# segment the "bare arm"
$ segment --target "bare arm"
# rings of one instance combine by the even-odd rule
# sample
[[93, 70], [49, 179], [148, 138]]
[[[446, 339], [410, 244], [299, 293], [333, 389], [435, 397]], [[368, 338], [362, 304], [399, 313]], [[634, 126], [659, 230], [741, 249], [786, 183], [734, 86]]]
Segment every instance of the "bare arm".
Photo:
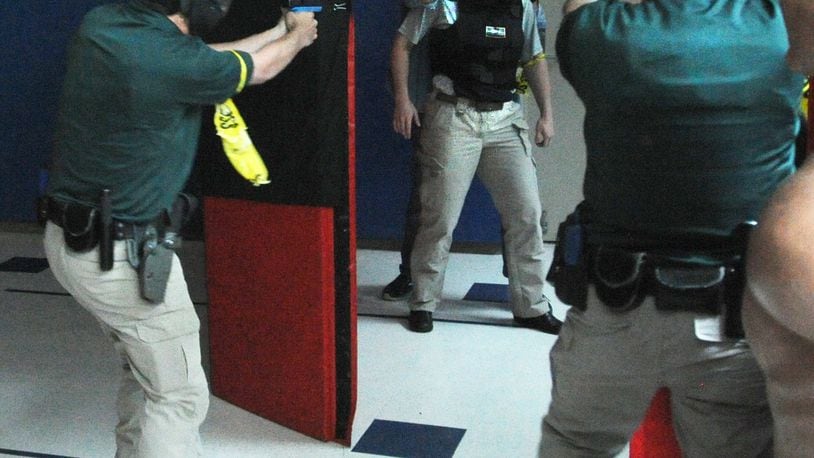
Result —
[[413, 45], [402, 33], [397, 33], [391, 49], [391, 73], [395, 104], [393, 118], [393, 126], [394, 130], [406, 138], [411, 138], [412, 127], [413, 123], [420, 127], [420, 122], [417, 110], [409, 97], [408, 80], [409, 65], [410, 53]]
[[236, 49], [251, 53], [254, 69], [249, 85], [254, 85], [263, 83], [274, 77], [287, 67], [298, 53], [304, 48], [312, 44], [317, 39], [317, 23], [312, 12], [295, 13], [287, 11], [275, 27], [265, 31], [234, 42], [211, 45], [214, 49], [223, 50]]
[[237, 50], [252, 53], [256, 52], [265, 46], [277, 40], [287, 33], [286, 25], [283, 17], [281, 17], [279, 22], [272, 28], [262, 32], [231, 42], [210, 44], [209, 46], [220, 51]]
[[814, 235], [814, 160], [807, 163], [774, 195], [761, 217], [760, 223], [751, 238], [747, 258], [748, 295], [776, 320], [797, 334], [814, 340], [814, 245], [811, 240]]
[[787, 59], [791, 68], [807, 74], [814, 74], [814, 0], [782, 0], [783, 12], [789, 34], [790, 48]]
[[550, 78], [546, 59], [540, 59], [529, 65], [524, 66], [523, 70], [525, 77], [528, 81], [540, 113], [536, 126], [535, 133], [535, 141], [537, 145], [545, 147], [549, 145], [554, 133], [553, 112], [551, 98], [551, 89]]

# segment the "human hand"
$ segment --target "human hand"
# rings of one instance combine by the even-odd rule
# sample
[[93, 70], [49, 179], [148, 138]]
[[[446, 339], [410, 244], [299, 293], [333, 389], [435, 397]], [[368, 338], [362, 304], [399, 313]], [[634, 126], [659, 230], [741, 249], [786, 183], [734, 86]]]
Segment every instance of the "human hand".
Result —
[[397, 100], [395, 105], [393, 119], [393, 126], [394, 130], [405, 138], [410, 139], [412, 135], [412, 128], [414, 122], [417, 127], [421, 127], [419, 116], [417, 110], [412, 102], [408, 100], [402, 101]]
[[285, 11], [284, 17], [286, 27], [289, 33], [293, 34], [297, 37], [297, 41], [301, 49], [310, 45], [316, 40], [318, 35], [317, 28], [318, 23], [314, 16], [314, 12], [299, 12]]
[[540, 117], [537, 122], [535, 134], [535, 143], [541, 147], [548, 147], [554, 135], [554, 130], [553, 119], [550, 117]]

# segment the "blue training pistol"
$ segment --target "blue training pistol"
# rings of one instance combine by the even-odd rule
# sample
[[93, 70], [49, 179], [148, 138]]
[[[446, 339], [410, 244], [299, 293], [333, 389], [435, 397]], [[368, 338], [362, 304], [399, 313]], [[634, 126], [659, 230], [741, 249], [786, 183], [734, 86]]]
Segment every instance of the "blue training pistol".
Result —
[[322, 12], [322, 0], [282, 0], [282, 6], [289, 9], [294, 12]]

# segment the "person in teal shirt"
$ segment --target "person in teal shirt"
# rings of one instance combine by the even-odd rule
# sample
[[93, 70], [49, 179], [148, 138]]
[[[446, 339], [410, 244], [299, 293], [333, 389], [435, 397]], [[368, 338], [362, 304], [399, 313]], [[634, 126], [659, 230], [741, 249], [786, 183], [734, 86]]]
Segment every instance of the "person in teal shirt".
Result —
[[[669, 388], [676, 435], [684, 456], [771, 456], [772, 418], [766, 398], [764, 379], [738, 324], [743, 272], [743, 224], [757, 219], [771, 194], [795, 171], [793, 162], [802, 76], [791, 71], [785, 61], [788, 42], [780, 6], [777, 0], [647, 0], [632, 2], [609, 0], [568, 0], [556, 45], [561, 70], [585, 106], [584, 135], [588, 155], [581, 204], [584, 277], [584, 300], [574, 300], [551, 354], [552, 402], [544, 419], [540, 457], [615, 456], [623, 449], [642, 420], [654, 394], [662, 387]], [[557, 247], [568, 252], [569, 244], [562, 238]], [[558, 290], [564, 280], [555, 276]]]
[[[140, 245], [148, 226], [161, 227], [161, 216], [170, 211], [190, 172], [196, 151], [203, 107], [223, 102], [250, 84], [261, 84], [278, 74], [317, 37], [317, 25], [312, 13], [285, 13], [273, 28], [234, 42], [208, 45], [199, 36], [225, 15], [231, 0], [133, 0], [96, 7], [86, 15], [70, 46], [47, 196], [44, 244], [50, 268], [57, 280], [98, 321], [122, 358], [124, 369], [117, 402], [116, 457], [190, 457], [203, 455], [198, 429], [208, 410], [209, 390], [201, 364], [199, 324], [177, 256], [170, 252], [165, 294], [160, 301], [145, 297], [137, 268], [144, 268], [146, 248]], [[110, 225], [103, 227], [99, 215], [110, 212]], [[99, 204], [103, 190], [107, 190], [108, 207]], [[109, 245], [95, 241], [114, 239]]]

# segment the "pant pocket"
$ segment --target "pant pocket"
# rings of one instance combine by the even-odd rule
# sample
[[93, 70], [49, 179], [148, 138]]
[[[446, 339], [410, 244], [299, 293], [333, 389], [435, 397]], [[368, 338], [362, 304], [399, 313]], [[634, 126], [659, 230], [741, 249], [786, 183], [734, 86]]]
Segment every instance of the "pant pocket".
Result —
[[125, 350], [134, 374], [143, 386], [157, 393], [168, 393], [186, 387], [190, 382], [190, 373], [193, 367], [200, 364], [199, 320], [194, 310], [184, 310], [176, 311], [151, 318], [136, 325], [137, 338], [125, 341]]
[[532, 159], [532, 161], [536, 168], [536, 161], [533, 154], [533, 149], [530, 138], [529, 139], [530, 131], [527, 121], [521, 116], [513, 118], [512, 123], [518, 136], [519, 136], [524, 149], [524, 154]]

